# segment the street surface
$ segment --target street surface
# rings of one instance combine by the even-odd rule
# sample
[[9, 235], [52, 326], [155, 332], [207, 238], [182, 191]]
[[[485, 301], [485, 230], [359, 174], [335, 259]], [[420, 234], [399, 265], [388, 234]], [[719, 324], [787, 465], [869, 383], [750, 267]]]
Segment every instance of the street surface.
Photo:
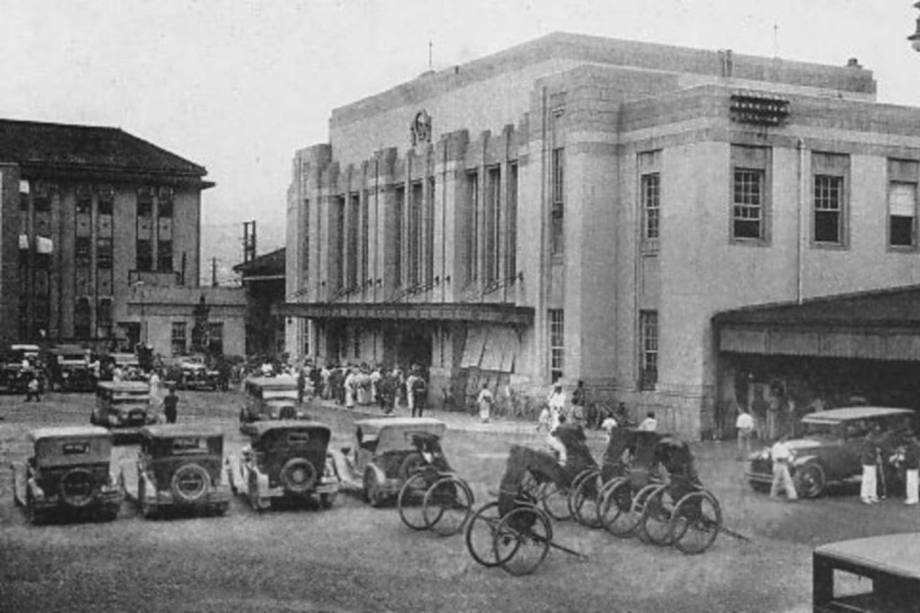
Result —
[[[704, 555], [693, 556], [557, 521], [554, 540], [588, 555], [586, 562], [553, 550], [534, 575], [518, 578], [477, 565], [466, 551], [462, 535], [446, 538], [410, 531], [400, 521], [394, 506], [374, 510], [353, 495], [340, 495], [330, 511], [308, 508], [255, 513], [241, 497], [233, 500], [227, 516], [142, 520], [127, 501], [116, 521], [109, 523], [60, 523], [34, 527], [13, 503], [10, 463], [27, 458], [26, 432], [34, 426], [88, 423], [92, 394], [47, 394], [41, 403], [23, 404], [20, 396], [0, 395], [0, 538], [0, 611], [395, 611], [587, 611], [716, 611], [737, 612], [810, 611], [812, 547], [836, 540], [916, 530], [920, 511], [893, 499], [876, 506], [861, 505], [852, 493], [790, 504], [751, 491], [742, 478], [743, 464], [735, 460], [732, 442], [694, 445], [701, 479], [721, 502], [726, 526], [752, 538], [748, 543], [722, 535]], [[433, 413], [451, 425], [444, 446], [449, 462], [473, 487], [477, 506], [492, 499], [488, 492], [496, 491], [510, 443], [545, 446], [530, 425], [481, 425], [465, 415]], [[237, 454], [244, 441], [236, 426], [243, 395], [233, 392], [180, 392], [179, 422], [197, 421], [220, 425], [226, 434], [225, 455]], [[354, 415], [342, 409], [315, 405], [311, 415], [333, 427], [335, 446], [352, 444]], [[116, 462], [128, 466], [136, 451], [134, 444], [115, 447]], [[605, 443], [600, 433], [591, 433], [591, 448], [598, 458]]]

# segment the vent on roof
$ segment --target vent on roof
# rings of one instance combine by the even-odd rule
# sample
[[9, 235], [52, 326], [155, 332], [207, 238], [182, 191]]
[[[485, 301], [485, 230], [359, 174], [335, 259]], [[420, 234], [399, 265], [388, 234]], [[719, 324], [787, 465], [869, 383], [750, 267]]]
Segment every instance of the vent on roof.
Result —
[[731, 95], [731, 120], [735, 122], [769, 126], [778, 126], [789, 116], [789, 101], [784, 99], [754, 94], [739, 93]]

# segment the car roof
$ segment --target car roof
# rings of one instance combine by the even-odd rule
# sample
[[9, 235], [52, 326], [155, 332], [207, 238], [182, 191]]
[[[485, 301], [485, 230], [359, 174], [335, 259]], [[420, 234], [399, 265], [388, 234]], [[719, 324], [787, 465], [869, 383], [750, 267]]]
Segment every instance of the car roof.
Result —
[[911, 533], [893, 534], [828, 543], [815, 549], [815, 553], [839, 559], [852, 561], [893, 574], [920, 580], [920, 532]]
[[248, 385], [252, 385], [264, 388], [285, 388], [296, 387], [297, 383], [295, 379], [287, 375], [280, 375], [273, 377], [248, 377], [245, 382]]
[[149, 392], [149, 384], [145, 382], [139, 381], [102, 381], [97, 383], [97, 387], [101, 388], [110, 389], [117, 391], [138, 391]]
[[61, 344], [63, 345], [58, 345], [49, 349], [50, 352], [56, 354], [77, 354], [75, 353], [85, 354], [86, 349], [79, 345], [73, 345]]
[[40, 351], [40, 347], [38, 345], [30, 344], [13, 344], [9, 346], [11, 350], [35, 351], [36, 352]]
[[805, 415], [801, 420], [806, 423], [837, 423], [850, 420], [896, 415], [909, 415], [915, 412], [910, 409], [890, 407], [879, 407], [857, 406], [855, 407], [847, 407], [816, 412]]
[[386, 429], [397, 429], [409, 431], [427, 431], [435, 434], [442, 435], [447, 428], [446, 424], [443, 421], [432, 418], [392, 417], [390, 418], [375, 418], [355, 421], [354, 425], [360, 427], [365, 434], [374, 434]]
[[140, 435], [150, 438], [198, 437], [205, 437], [222, 436], [222, 431], [219, 427], [196, 424], [166, 424], [162, 425], [154, 425], [146, 426], [140, 430]]
[[111, 438], [111, 433], [105, 428], [94, 426], [84, 426], [62, 426], [38, 428], [30, 431], [28, 436], [34, 442], [45, 439], [58, 438], [81, 438], [102, 437]]
[[288, 430], [308, 428], [309, 429], [321, 429], [331, 433], [329, 426], [320, 422], [308, 420], [267, 420], [263, 421], [257, 421], [247, 425], [247, 430], [252, 436], [260, 437], [268, 432], [276, 430]]

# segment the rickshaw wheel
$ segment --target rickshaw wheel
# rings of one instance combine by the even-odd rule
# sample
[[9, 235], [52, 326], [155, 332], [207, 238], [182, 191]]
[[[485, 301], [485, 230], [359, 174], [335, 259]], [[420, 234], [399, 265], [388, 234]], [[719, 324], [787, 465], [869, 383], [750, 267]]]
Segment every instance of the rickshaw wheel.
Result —
[[707, 491], [697, 491], [686, 495], [678, 501], [672, 518], [670, 531], [672, 535], [674, 545], [683, 553], [692, 555], [702, 553], [708, 549], [714, 542], [722, 526], [722, 514], [720, 506], [715, 497]]
[[622, 538], [632, 537], [639, 520], [631, 515], [630, 510], [633, 498], [633, 494], [629, 479], [621, 478], [613, 481], [605, 486], [598, 510], [598, 514], [601, 525], [612, 535]]
[[429, 483], [423, 472], [417, 472], [407, 479], [400, 490], [397, 499], [398, 510], [400, 518], [406, 526], [413, 530], [423, 530], [429, 527], [423, 510], [423, 504]]
[[538, 498], [544, 511], [552, 518], [558, 521], [565, 521], [571, 519], [572, 515], [569, 506], [569, 496], [568, 489], [559, 485], [552, 481], [547, 481], [541, 487]]
[[539, 509], [531, 506], [522, 506], [514, 509], [502, 518], [496, 530], [493, 542], [494, 554], [497, 559], [501, 560], [500, 565], [507, 572], [516, 576], [526, 575], [534, 572], [547, 556], [552, 538], [552, 528], [548, 515]]
[[427, 490], [424, 496], [422, 511], [426, 525], [433, 531], [441, 536], [451, 536], [461, 531], [472, 512], [473, 496], [471, 491], [465, 482], [455, 476], [448, 476], [439, 480]]
[[[466, 526], [465, 535], [465, 540], [467, 548], [474, 560], [481, 565], [487, 567], [494, 567], [500, 565], [502, 561], [497, 556], [494, 546], [495, 533], [501, 520], [497, 501], [493, 501], [482, 506], [473, 514]], [[510, 550], [510, 554], [514, 555], [514, 550]]]
[[578, 473], [572, 481], [570, 487], [570, 489], [574, 492], [582, 482], [585, 479], [591, 476], [596, 476], [600, 471], [596, 468], [587, 468]]
[[647, 496], [642, 515], [642, 520], [640, 524], [640, 537], [656, 545], [663, 546], [671, 543], [671, 520], [673, 508], [673, 503], [667, 495], [667, 485], [661, 484]]
[[657, 483], [653, 483], [643, 486], [634, 496], [629, 511], [630, 518], [635, 522], [634, 529], [635, 534], [641, 541], [650, 541], [646, 533], [643, 526], [646, 506], [651, 496], [662, 484]]
[[600, 498], [600, 493], [602, 485], [600, 471], [594, 471], [594, 473], [583, 478], [569, 496], [569, 504], [572, 515], [579, 524], [588, 528], [595, 529], [601, 527], [601, 522], [599, 518]]

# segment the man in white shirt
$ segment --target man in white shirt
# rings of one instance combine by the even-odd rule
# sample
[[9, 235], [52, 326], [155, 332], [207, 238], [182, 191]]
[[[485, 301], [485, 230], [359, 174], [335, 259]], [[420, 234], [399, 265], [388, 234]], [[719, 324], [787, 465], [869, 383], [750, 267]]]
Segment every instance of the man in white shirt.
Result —
[[648, 412], [646, 418], [641, 422], [637, 428], [638, 431], [646, 431], [653, 432], [657, 431], [657, 421], [654, 412]]
[[561, 418], [566, 416], [565, 403], [565, 396], [562, 390], [562, 384], [556, 383], [553, 390], [548, 399], [548, 403], [551, 416], [551, 432], [557, 427], [561, 420]]
[[771, 498], [778, 498], [780, 488], [784, 489], [788, 500], [793, 501], [797, 499], [797, 494], [795, 488], [789, 469], [792, 460], [793, 454], [791, 449], [787, 443], [788, 436], [783, 436], [771, 447], [771, 453], [773, 468], [773, 477], [770, 495]]
[[751, 451], [750, 443], [754, 428], [754, 423], [753, 416], [741, 407], [736, 422], [737, 435], [738, 457], [739, 460], [744, 460], [750, 455]]

